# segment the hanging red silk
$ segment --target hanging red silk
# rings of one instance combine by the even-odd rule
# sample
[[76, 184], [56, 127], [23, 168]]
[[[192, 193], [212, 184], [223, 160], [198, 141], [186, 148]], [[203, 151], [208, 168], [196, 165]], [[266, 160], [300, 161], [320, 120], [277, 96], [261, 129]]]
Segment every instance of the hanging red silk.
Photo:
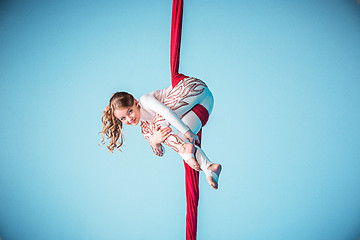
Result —
[[[199, 172], [195, 171], [184, 162], [185, 170], [186, 201], [187, 201], [186, 229], [186, 240], [195, 240], [197, 231], [197, 212], [199, 196]], [[180, 52], [181, 36], [182, 26], [183, 4], [183, 0], [173, 0], [172, 17], [171, 31], [170, 54], [171, 79], [173, 88], [179, 81], [188, 76], [178, 73], [179, 68]], [[205, 125], [209, 117], [207, 110], [201, 105], [197, 105], [192, 109], [201, 121], [203, 126]], [[199, 139], [201, 142], [201, 134], [202, 130], [200, 130], [198, 134]]]

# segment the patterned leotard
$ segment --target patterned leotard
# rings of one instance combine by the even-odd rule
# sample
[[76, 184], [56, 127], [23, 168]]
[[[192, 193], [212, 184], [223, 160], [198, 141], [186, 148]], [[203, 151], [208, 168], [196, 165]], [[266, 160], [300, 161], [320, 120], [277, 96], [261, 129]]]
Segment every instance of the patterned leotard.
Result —
[[[204, 82], [191, 76], [180, 81], [174, 88], [170, 87], [160, 90], [154, 91], [141, 97], [139, 102], [141, 107], [141, 130], [145, 139], [149, 141], [151, 147], [154, 153], [159, 156], [163, 156], [164, 152], [164, 147], [160, 144], [159, 148], [150, 143], [155, 129], [158, 124], [162, 128], [171, 126], [179, 131], [180, 133], [185, 134], [190, 128], [180, 119], [197, 104], [201, 104], [205, 106], [210, 114], [211, 110], [212, 110], [213, 100], [212, 94]], [[178, 152], [181, 146], [185, 141], [180, 138], [175, 132], [172, 132], [170, 136], [163, 142], [167, 145], [177, 152]]]

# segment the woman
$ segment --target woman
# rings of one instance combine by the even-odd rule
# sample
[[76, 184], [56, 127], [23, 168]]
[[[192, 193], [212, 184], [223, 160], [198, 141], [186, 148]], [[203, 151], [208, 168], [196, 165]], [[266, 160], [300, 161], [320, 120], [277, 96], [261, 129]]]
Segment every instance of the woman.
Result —
[[195, 143], [200, 143], [196, 134], [201, 129], [202, 125], [201, 121], [192, 110], [195, 105], [200, 104], [205, 107], [210, 115], [214, 102], [212, 94], [204, 82], [196, 78], [188, 77], [181, 80], [176, 86], [152, 92], [143, 96], [137, 101], [131, 94], [124, 92], [116, 92], [111, 98], [108, 105], [104, 111], [102, 118], [103, 125], [102, 134], [102, 143], [105, 144], [104, 133], [110, 139], [110, 143], [107, 148], [112, 152], [115, 148], [119, 148], [123, 143], [123, 139], [122, 128], [123, 124], [136, 126], [140, 123], [143, 136], [148, 140], [155, 154], [161, 157], [164, 153], [163, 143], [169, 146], [181, 156], [189, 166], [198, 171], [203, 170], [210, 186], [217, 190], [218, 186], [218, 180], [221, 170], [221, 165], [211, 163], [201, 148], [195, 145]]

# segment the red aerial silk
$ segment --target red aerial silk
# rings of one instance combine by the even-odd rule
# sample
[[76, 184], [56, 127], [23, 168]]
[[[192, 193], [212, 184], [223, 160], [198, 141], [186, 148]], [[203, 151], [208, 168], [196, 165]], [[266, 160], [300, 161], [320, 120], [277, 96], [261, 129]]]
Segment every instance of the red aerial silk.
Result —
[[[186, 229], [186, 240], [196, 240], [197, 224], [197, 211], [199, 196], [199, 172], [195, 171], [184, 162], [185, 170], [186, 201], [187, 201]], [[183, 4], [183, 0], [173, 0], [172, 19], [171, 32], [170, 55], [171, 79], [173, 88], [179, 81], [188, 76], [178, 73], [179, 66], [180, 52], [181, 34], [182, 26]], [[209, 118], [209, 114], [205, 107], [198, 104], [192, 109], [202, 122], [202, 126], [204, 126]], [[198, 134], [199, 139], [201, 140], [201, 134], [202, 130], [200, 130]]]

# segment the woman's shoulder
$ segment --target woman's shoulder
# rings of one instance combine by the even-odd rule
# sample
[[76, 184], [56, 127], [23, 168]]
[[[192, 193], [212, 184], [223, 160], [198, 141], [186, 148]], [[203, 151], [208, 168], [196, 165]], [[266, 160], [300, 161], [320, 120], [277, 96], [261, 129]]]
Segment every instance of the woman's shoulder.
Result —
[[152, 99], [154, 98], [159, 101], [162, 102], [163, 102], [167, 95], [168, 95], [172, 88], [170, 85], [169, 87], [162, 89], [153, 91], [140, 97], [140, 99], [139, 100], [143, 102], [146, 101], [147, 101], [152, 98]]

